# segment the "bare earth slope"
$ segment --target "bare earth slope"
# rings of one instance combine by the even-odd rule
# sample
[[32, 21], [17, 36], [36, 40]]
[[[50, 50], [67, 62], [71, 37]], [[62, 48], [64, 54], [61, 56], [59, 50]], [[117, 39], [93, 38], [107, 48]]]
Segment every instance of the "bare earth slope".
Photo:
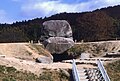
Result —
[[27, 60], [28, 59], [32, 60], [34, 56], [33, 57], [32, 53], [27, 50], [26, 47], [28, 44], [26, 43], [2, 43], [4, 44], [0, 44], [0, 55], [4, 55], [14, 57], [21, 59], [26, 59]]
[[[22, 71], [29, 71], [35, 74], [38, 74], [42, 72], [42, 69], [46, 68], [47, 70], [47, 68], [50, 69], [57, 69], [61, 68], [66, 69], [71, 68], [71, 64], [67, 63], [55, 63], [49, 64], [37, 63], [35, 62], [35, 58], [43, 56], [51, 57], [50, 53], [46, 50], [45, 50], [39, 46], [40, 50], [39, 48], [39, 51], [30, 44], [28, 43], [3, 43], [1, 44], [0, 45], [0, 65], [4, 65], [10, 67], [8, 66], [13, 67], [15, 67], [17, 70]], [[4, 56], [5, 54], [5, 58]]]

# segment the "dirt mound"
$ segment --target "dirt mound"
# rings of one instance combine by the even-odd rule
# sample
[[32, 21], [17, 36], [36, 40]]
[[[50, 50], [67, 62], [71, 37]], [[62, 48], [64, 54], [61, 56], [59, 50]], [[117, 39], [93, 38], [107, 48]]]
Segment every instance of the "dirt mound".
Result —
[[1, 43], [0, 46], [0, 65], [2, 65], [14, 67], [18, 70], [24, 70], [24, 71], [26, 70], [36, 74], [41, 72], [40, 69], [40, 67], [43, 68], [40, 66], [39, 65], [39, 64], [35, 62], [36, 60], [34, 59], [39, 58], [40, 58], [44, 56], [45, 57], [52, 58], [52, 56], [48, 51], [43, 48], [42, 47], [40, 44], [36, 44], [22, 43]]
[[[50, 53], [44, 49], [39, 45], [39, 49], [41, 49], [39, 50], [32, 46], [32, 44], [26, 43], [3, 43], [1, 44], [0, 45], [0, 55], [4, 55], [17, 58], [19, 59], [30, 60], [35, 60], [35, 58], [43, 56], [51, 57], [52, 58]], [[43, 52], [41, 54], [40, 50], [41, 51]]]

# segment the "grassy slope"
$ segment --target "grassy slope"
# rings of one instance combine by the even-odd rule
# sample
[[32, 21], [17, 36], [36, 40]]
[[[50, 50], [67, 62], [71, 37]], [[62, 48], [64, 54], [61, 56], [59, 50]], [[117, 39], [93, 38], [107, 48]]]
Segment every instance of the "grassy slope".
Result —
[[51, 57], [51, 56], [50, 52], [43, 48], [45, 47], [41, 45], [30, 44], [29, 47], [35, 51], [36, 49], [36, 51], [39, 55], [43, 55], [46, 56]]
[[39, 78], [38, 76], [33, 74], [34, 73], [21, 72], [16, 70], [15, 68], [11, 67], [0, 66], [0, 81], [68, 81], [69, 77], [68, 77], [63, 73], [59, 71], [55, 70], [50, 71], [52, 70], [43, 70], [45, 71], [41, 74], [40, 74]]
[[80, 53], [86, 52], [91, 54], [91, 57], [95, 57], [104, 56], [104, 54], [107, 52], [112, 52], [116, 51], [114, 52], [120, 51], [120, 41], [103, 41], [99, 42], [88, 42], [84, 43], [76, 44], [71, 48], [68, 50], [68, 54], [72, 54], [74, 56], [79, 56], [82, 54]]
[[107, 64], [106, 67], [108, 74], [111, 80], [112, 81], [120, 81], [120, 60], [117, 61], [112, 63]]
[[87, 52], [85, 53], [90, 53], [91, 55], [89, 56], [94, 57], [98, 57], [102, 55], [105, 51], [104, 51], [103, 47], [96, 44], [92, 45], [93, 44], [78, 44], [80, 45], [75, 45], [67, 51], [69, 56], [71, 53], [73, 56], [74, 57], [78, 57], [82, 54], [81, 53]]

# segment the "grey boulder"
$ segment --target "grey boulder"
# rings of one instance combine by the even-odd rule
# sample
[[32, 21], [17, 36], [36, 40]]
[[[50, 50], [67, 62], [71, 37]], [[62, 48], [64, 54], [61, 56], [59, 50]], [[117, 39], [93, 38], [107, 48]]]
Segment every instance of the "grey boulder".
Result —
[[41, 56], [37, 58], [36, 57], [36, 62], [40, 63], [44, 63], [48, 64], [53, 63], [53, 58], [52, 58], [45, 56]]
[[72, 47], [74, 45], [74, 41], [73, 40], [69, 38], [59, 37], [51, 37], [49, 38], [43, 42], [43, 43], [45, 47], [50, 53], [54, 54], [55, 53], [60, 54], [64, 52], [68, 49]]
[[59, 37], [72, 38], [72, 31], [71, 27], [67, 21], [65, 20], [52, 20], [48, 21], [45, 21], [43, 24], [43, 30], [42, 28], [43, 34], [41, 38], [44, 42], [45, 39], [48, 39], [50, 37]]
[[74, 44], [73, 38], [72, 35], [72, 30], [70, 24], [65, 20], [48, 20], [50, 21], [45, 21], [43, 24], [42, 32], [43, 32], [41, 37], [40, 39], [45, 47], [50, 53], [54, 54], [57, 53], [55, 54], [60, 54], [66, 51], [67, 49], [71, 48]]

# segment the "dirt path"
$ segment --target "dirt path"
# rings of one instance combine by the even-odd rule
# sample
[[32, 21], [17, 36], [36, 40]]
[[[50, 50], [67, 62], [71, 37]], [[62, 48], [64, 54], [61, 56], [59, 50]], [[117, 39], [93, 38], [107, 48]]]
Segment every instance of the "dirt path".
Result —
[[19, 59], [12, 57], [6, 57], [8, 56], [4, 57], [6, 58], [0, 57], [0, 65], [4, 65], [10, 67], [15, 67], [17, 70], [22, 71], [29, 71], [36, 74], [39, 74], [43, 71], [41, 70], [46, 68], [47, 69], [60, 69], [58, 68], [67, 69], [71, 69], [72, 68], [72, 64], [68, 63], [55, 63], [49, 64], [37, 63], [33, 61], [30, 61], [26, 60], [28, 61]]

